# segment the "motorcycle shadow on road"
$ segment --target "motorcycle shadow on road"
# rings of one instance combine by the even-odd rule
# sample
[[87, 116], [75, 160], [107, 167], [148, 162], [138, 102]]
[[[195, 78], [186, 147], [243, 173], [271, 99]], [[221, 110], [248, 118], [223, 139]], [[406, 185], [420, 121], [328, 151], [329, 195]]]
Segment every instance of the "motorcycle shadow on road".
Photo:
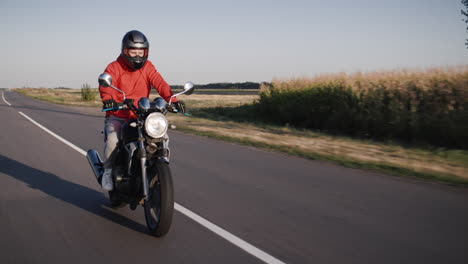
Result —
[[102, 193], [92, 189], [63, 179], [53, 174], [36, 169], [15, 160], [13, 160], [0, 154], [0, 172], [13, 178], [28, 184], [30, 188], [39, 190], [46, 194], [89, 212], [130, 229], [142, 233], [147, 234], [145, 226], [126, 217], [116, 213], [103, 205], [109, 204], [109, 200]]

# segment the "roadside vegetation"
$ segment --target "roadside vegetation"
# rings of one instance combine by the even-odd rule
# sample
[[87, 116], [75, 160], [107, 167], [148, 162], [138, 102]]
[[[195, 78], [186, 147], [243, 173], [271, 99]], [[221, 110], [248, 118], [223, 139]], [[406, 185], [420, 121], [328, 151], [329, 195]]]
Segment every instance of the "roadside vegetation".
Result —
[[325, 132], [329, 134], [350, 136], [356, 138], [384, 141], [393, 141], [412, 146], [431, 146], [468, 149], [468, 67], [456, 67], [458, 68], [436, 69], [424, 71], [405, 71], [381, 72], [364, 74], [360, 73], [349, 75], [344, 74], [320, 76], [308, 79], [278, 80], [262, 87], [259, 100], [254, 104], [235, 108], [229, 107], [219, 107], [203, 110], [205, 115], [215, 114], [237, 120], [251, 120]]
[[83, 100], [83, 91], [79, 89], [61, 88], [55, 88], [51, 89], [45, 88], [19, 88], [13, 90], [21, 94], [29, 96], [36, 99], [52, 103], [68, 105], [85, 106], [101, 106], [102, 104], [96, 88], [90, 88], [90, 93], [97, 95], [91, 100]]
[[[468, 153], [466, 142], [468, 118], [467, 112], [468, 70], [466, 66], [448, 69], [437, 69], [425, 71], [410, 71], [325, 75], [312, 78], [285, 80], [275, 80], [270, 84], [263, 84], [261, 90], [221, 89], [200, 89], [190, 96], [182, 96], [192, 115], [188, 117], [177, 115], [168, 115], [169, 121], [182, 131], [247, 145], [279, 151], [311, 159], [327, 160], [344, 166], [368, 169], [398, 175], [430, 179], [459, 185], [468, 186]], [[88, 102], [80, 99], [80, 91], [53, 89], [17, 89], [22, 93], [39, 99], [57, 103], [94, 106], [101, 106], [99, 99]], [[410, 135], [405, 136], [404, 131], [410, 131]]]
[[95, 101], [96, 97], [98, 93], [98, 92], [93, 90], [89, 84], [83, 84], [81, 90], [81, 100], [86, 101]]

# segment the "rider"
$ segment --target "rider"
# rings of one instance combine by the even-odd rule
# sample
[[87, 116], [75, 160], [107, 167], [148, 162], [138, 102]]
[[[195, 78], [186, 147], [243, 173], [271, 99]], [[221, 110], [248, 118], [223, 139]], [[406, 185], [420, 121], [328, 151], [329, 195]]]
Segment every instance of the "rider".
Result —
[[[117, 60], [109, 64], [104, 72], [110, 74], [113, 80], [113, 85], [117, 87], [126, 94], [126, 101], [123, 100], [123, 94], [111, 88], [99, 87], [100, 94], [103, 104], [103, 109], [112, 108], [117, 106], [117, 102], [121, 102], [135, 104], [142, 97], [149, 97], [151, 86], [155, 88], [161, 97], [168, 101], [173, 94], [167, 84], [151, 62], [147, 60], [149, 49], [149, 43], [144, 34], [136, 30], [133, 30], [126, 33], [122, 41], [121, 53]], [[101, 184], [103, 189], [110, 191], [113, 189], [112, 171], [111, 166], [115, 155], [112, 155], [117, 145], [120, 134], [120, 129], [124, 122], [130, 119], [137, 118], [132, 111], [120, 110], [106, 112], [105, 124], [104, 126], [105, 140], [104, 153], [106, 160], [104, 163], [104, 171]], [[185, 113], [185, 105], [183, 101], [177, 100], [174, 96], [173, 101], [173, 106], [178, 112]]]

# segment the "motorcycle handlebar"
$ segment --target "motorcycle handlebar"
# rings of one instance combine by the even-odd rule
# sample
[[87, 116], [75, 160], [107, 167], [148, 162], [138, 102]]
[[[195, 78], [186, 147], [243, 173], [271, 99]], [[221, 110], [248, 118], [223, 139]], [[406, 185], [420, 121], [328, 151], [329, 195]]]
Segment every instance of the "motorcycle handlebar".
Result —
[[104, 109], [102, 109], [102, 112], [113, 111], [125, 109], [128, 109], [128, 106], [123, 104], [124, 103], [117, 103], [117, 106], [115, 107]]
[[[104, 109], [102, 109], [102, 112], [112, 111], [121, 110], [132, 110], [132, 108], [136, 108], [134, 106], [130, 107], [126, 105], [122, 104], [124, 103], [119, 103], [117, 107], [110, 108]], [[174, 108], [173, 108], [171, 112], [176, 113], [181, 113]], [[182, 113], [186, 116], [190, 116], [190, 114], [188, 113]], [[167, 108], [172, 107], [168, 103]]]
[[123, 106], [119, 106], [117, 107], [110, 108], [104, 109], [102, 109], [102, 112], [113, 111], [119, 110], [123, 109]]

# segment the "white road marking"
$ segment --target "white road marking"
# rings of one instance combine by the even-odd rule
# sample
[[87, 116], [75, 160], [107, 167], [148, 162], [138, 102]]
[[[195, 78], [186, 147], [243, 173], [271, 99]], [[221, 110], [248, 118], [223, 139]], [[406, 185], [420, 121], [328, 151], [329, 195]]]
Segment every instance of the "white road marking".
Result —
[[27, 119], [37, 126], [45, 131], [51, 135], [56, 138], [60, 141], [72, 148], [80, 153], [85, 156], [87, 155], [87, 152], [86, 152], [80, 148], [68, 141], [51, 131], [34, 120], [28, 116], [21, 112], [18, 112], [22, 115]]
[[198, 223], [208, 229], [230, 242], [250, 254], [267, 263], [272, 264], [283, 264], [285, 263], [276, 258], [252, 245], [238, 237], [232, 234], [211, 222], [187, 209], [179, 204], [175, 203], [175, 209]]
[[[241, 249], [254, 256], [266, 263], [271, 264], [283, 264], [285, 263], [267, 253], [259, 249], [251, 244], [232, 234], [211, 222], [180, 205], [176, 203], [174, 205], [175, 210], [176, 210], [203, 226]], [[18, 112], [23, 116], [34, 124], [70, 147], [77, 151], [81, 154], [85, 156], [88, 154], [85, 151], [51, 131], [34, 120], [22, 112]]]
[[5, 103], [9, 106], [11, 106], [11, 104], [6, 100], [4, 96], [4, 92], [2, 90], [2, 98]]

